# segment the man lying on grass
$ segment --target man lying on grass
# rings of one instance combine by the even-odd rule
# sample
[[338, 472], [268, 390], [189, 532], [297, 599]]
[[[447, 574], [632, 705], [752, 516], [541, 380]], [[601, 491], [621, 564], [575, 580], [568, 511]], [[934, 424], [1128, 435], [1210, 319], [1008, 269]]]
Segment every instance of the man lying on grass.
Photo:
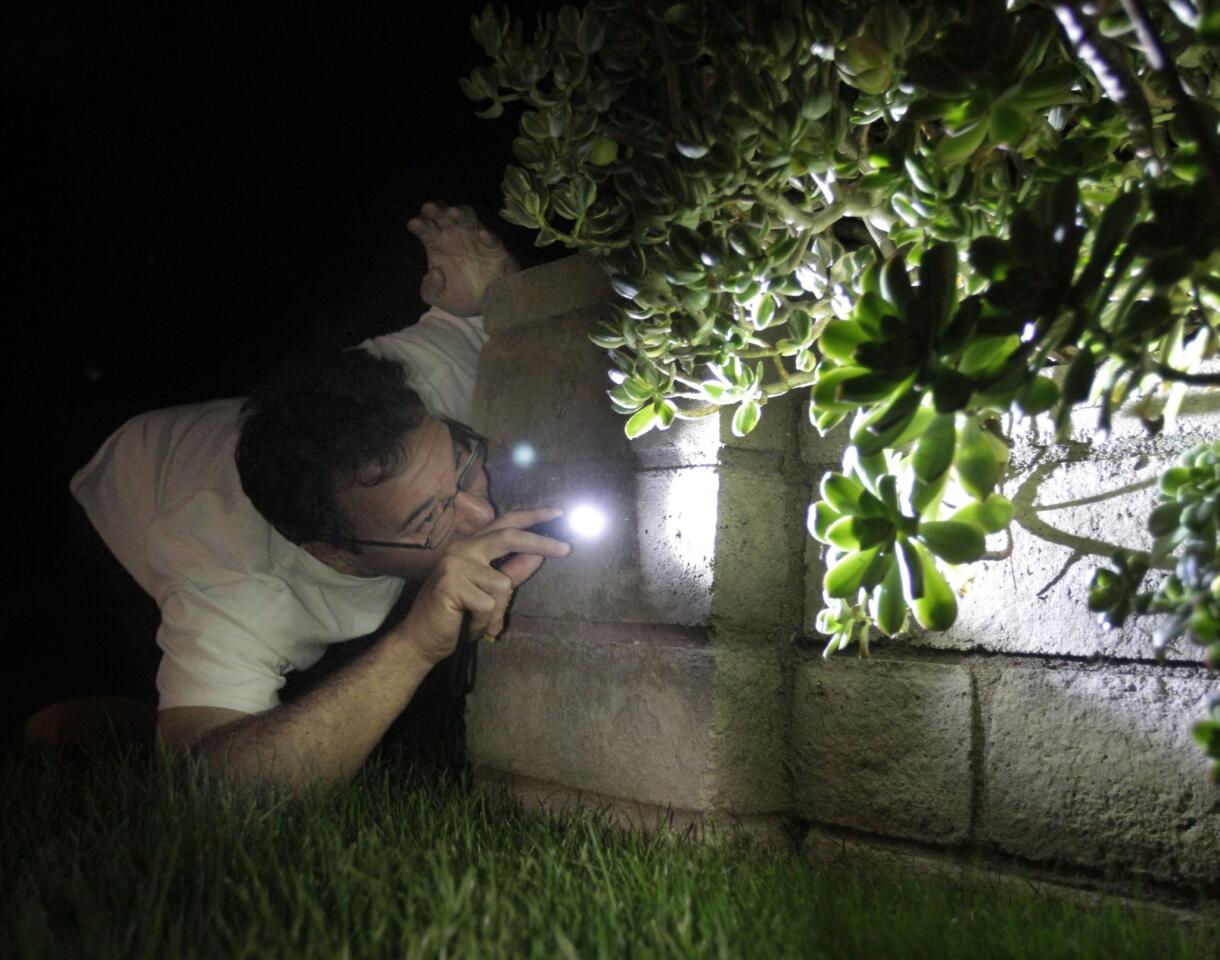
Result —
[[[466, 613], [472, 637], [499, 635], [512, 592], [548, 558], [566, 555], [569, 546], [524, 529], [560, 514], [546, 507], [497, 516], [488, 498], [484, 440], [467, 427], [475, 366], [485, 335], [477, 313], [487, 284], [516, 265], [468, 210], [428, 204], [409, 226], [423, 241], [430, 265], [421, 293], [433, 307], [417, 324], [287, 376], [247, 401], [227, 400], [147, 413], [122, 426], [72, 482], [73, 492], [110, 551], [159, 607], [156, 733], [164, 752], [189, 751], [233, 775], [296, 786], [345, 782], [355, 773], [434, 665], [454, 651]], [[286, 673], [314, 665], [330, 644], [370, 634], [384, 621], [407, 582], [422, 583], [405, 618], [385, 631], [367, 651], [290, 704], [278, 702]], [[26, 726], [31, 740], [48, 727], [45, 717]]]

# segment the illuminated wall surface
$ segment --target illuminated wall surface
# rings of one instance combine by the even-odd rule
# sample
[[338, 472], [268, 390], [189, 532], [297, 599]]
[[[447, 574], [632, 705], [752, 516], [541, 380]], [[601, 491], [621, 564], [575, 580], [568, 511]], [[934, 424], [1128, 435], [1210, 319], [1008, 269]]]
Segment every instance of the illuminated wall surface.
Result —
[[1220, 430], [1220, 412], [1196, 403], [1174, 435], [1150, 441], [1135, 420], [1120, 420], [1111, 441], [1089, 448], [1093, 425], [1086, 410], [1069, 444], [1029, 434], [1018, 444], [1005, 491], [1019, 506], [1011, 559], [985, 563], [963, 590], [960, 620], [951, 631], [823, 660], [817, 638], [801, 642], [820, 604], [818, 545], [804, 531], [805, 508], [824, 471], [838, 465], [842, 448], [806, 427], [799, 398], [769, 405], [759, 430], [740, 441], [715, 417], [628, 442], [605, 397], [607, 362], [586, 334], [611, 292], [593, 261], [574, 257], [508, 277], [490, 291], [476, 418], [503, 454], [491, 467], [500, 506], [599, 504], [609, 522], [599, 538], [574, 540], [573, 556], [550, 564], [517, 596], [510, 630], [499, 644], [483, 647], [478, 688], [468, 702], [468, 755], [480, 778], [556, 807], [578, 798], [610, 807], [632, 822], [726, 818], [778, 839], [784, 819], [803, 822], [809, 852], [895, 848], [923, 857], [982, 855], [1050, 875], [1112, 871], [1169, 884], [1220, 884], [1220, 792], [1207, 781], [1205, 760], [1188, 735], [1216, 681], [1197, 661], [1154, 664], [1145, 627], [1104, 634], [1083, 605], [1095, 550], [1106, 544], [1145, 546], [1142, 525], [1153, 493], [1139, 482], [1156, 476], [1177, 453]]

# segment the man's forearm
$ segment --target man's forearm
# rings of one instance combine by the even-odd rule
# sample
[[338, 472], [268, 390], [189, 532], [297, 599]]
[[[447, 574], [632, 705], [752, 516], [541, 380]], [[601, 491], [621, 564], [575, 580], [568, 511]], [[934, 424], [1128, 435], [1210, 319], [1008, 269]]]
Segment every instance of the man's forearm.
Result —
[[270, 782], [292, 787], [341, 785], [351, 779], [388, 728], [406, 706], [431, 667], [410, 642], [390, 632], [364, 654], [329, 677], [298, 700], [212, 731], [201, 739], [195, 750], [206, 762], [243, 780]]

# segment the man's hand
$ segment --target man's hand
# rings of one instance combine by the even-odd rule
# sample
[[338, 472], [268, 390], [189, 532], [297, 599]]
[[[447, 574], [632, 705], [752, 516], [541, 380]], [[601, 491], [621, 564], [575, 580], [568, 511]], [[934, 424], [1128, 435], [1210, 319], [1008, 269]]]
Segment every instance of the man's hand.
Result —
[[[562, 515], [562, 509], [548, 508], [513, 511], [492, 522], [483, 531], [448, 548], [419, 592], [410, 612], [391, 633], [413, 644], [426, 661], [434, 664], [452, 653], [458, 642], [464, 612], [470, 612], [470, 635], [496, 637], [503, 629], [506, 612], [514, 590], [531, 577], [548, 557], [564, 557], [571, 551], [568, 544], [524, 529]], [[491, 562], [507, 557], [497, 569]]]

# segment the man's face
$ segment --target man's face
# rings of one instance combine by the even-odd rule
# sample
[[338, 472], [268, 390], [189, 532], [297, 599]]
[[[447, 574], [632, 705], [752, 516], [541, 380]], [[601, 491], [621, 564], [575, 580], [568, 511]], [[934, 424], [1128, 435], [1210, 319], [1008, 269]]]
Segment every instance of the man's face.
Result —
[[[453, 543], [477, 534], [493, 520], [496, 512], [488, 500], [488, 478], [481, 466], [466, 491], [458, 491], [458, 473], [462, 465], [447, 424], [431, 416], [405, 437], [406, 465], [399, 473], [372, 487], [354, 483], [338, 493], [338, 501], [351, 520], [356, 539], [420, 544], [428, 530], [435, 530], [433, 549], [409, 549], [362, 545], [359, 553], [339, 552], [339, 563], [324, 557], [331, 565], [358, 576], [392, 575], [411, 580], [424, 579], [431, 571], [443, 550]], [[446, 503], [454, 495], [449, 517], [441, 516]]]

